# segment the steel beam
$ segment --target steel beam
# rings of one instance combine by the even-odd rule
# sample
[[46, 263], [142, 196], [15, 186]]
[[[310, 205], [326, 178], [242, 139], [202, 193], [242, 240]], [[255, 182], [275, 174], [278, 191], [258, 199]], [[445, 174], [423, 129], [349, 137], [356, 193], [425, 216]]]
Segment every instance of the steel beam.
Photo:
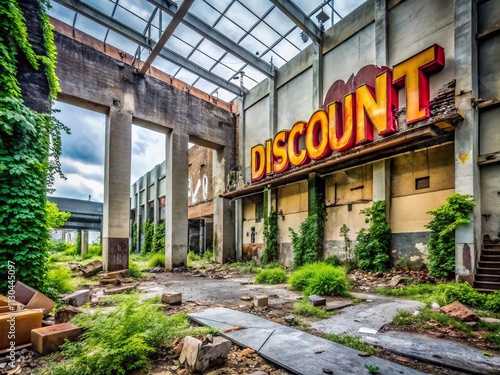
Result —
[[[151, 39], [116, 20], [109, 17], [97, 10], [85, 4], [78, 0], [53, 0], [56, 2], [92, 20], [126, 38], [150, 50], [154, 48], [155, 44]], [[225, 80], [219, 76], [207, 70], [202, 67], [187, 60], [183, 57], [163, 47], [159, 53], [161, 57], [176, 64], [214, 84], [236, 95], [240, 95], [242, 91], [240, 87]]]
[[[274, 72], [272, 66], [264, 61], [255, 56], [255, 55], [242, 47], [235, 42], [216, 30], [212, 27], [191, 14], [187, 13], [182, 20], [182, 23], [205, 38], [253, 67], [268, 77], [274, 77]], [[146, 0], [156, 6], [161, 10], [172, 16], [176, 14], [177, 10], [177, 5], [167, 0]]]
[[308, 17], [302, 10], [289, 0], [270, 0], [275, 6], [298, 26], [304, 32], [316, 43], [321, 44], [322, 42], [322, 32], [320, 28], [312, 21]]

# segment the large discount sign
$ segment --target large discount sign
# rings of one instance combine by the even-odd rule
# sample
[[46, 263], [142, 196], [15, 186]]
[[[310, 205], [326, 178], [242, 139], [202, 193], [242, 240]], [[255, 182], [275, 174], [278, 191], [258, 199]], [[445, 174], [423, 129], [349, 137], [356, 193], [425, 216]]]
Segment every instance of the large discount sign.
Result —
[[444, 48], [435, 45], [396, 65], [391, 69], [387, 67], [379, 68], [371, 65], [364, 68], [346, 82], [336, 81], [327, 92], [323, 108], [313, 113], [308, 121], [299, 121], [293, 125], [291, 129], [278, 132], [273, 139], [266, 140], [264, 144], [259, 144], [251, 148], [251, 181], [255, 182], [267, 176], [282, 173], [291, 168], [302, 166], [313, 160], [323, 159], [334, 153], [342, 153], [354, 147], [373, 141], [374, 128], [382, 137], [398, 132], [394, 113], [399, 107], [397, 90], [404, 88], [406, 95], [406, 111], [408, 124], [430, 117], [429, 100], [429, 75], [440, 70], [445, 66]]

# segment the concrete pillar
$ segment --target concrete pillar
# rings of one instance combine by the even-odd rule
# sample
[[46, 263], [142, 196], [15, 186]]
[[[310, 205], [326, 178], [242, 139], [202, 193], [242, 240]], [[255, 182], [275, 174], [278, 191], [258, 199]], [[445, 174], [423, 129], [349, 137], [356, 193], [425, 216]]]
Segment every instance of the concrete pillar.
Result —
[[[244, 179], [246, 175], [245, 162], [245, 145], [244, 128], [245, 124], [244, 119], [244, 102], [245, 96], [238, 102], [238, 107], [240, 110], [239, 118], [237, 122], [238, 132], [237, 130], [239, 150], [236, 154], [237, 161]], [[238, 199], [233, 202], [235, 209], [235, 245], [236, 261], [242, 261], [243, 245], [243, 210], [242, 199]]]
[[83, 257], [88, 251], [88, 231], [84, 230], [82, 230], [81, 233], [81, 256]]
[[387, 4], [387, 0], [375, 0], [375, 42], [376, 64], [378, 66], [387, 66], [388, 62], [388, 19]]
[[156, 227], [160, 222], [160, 203], [159, 198], [160, 188], [159, 190], [160, 183], [159, 181], [161, 173], [161, 164], [155, 167], [154, 172], [154, 215], [153, 219]]
[[390, 183], [391, 181], [391, 159], [377, 161], [373, 163], [373, 201], [385, 200], [386, 204], [386, 218], [387, 222], [390, 222], [391, 189]]
[[165, 245], [165, 266], [168, 271], [180, 263], [187, 264], [188, 240], [188, 145], [189, 139], [187, 133], [183, 133], [179, 131], [172, 131], [166, 134], [166, 178], [164, 179], [166, 184], [166, 221], [165, 234], [166, 238]]
[[316, 44], [318, 43], [313, 43], [313, 63], [312, 67], [313, 71], [313, 93], [312, 112], [322, 107], [323, 101], [323, 60], [322, 45]]
[[277, 80], [277, 77], [269, 79], [269, 137], [272, 139], [277, 132], [277, 121], [278, 101], [276, 84]]
[[454, 21], [455, 29], [454, 57], [456, 84], [456, 106], [463, 117], [463, 121], [455, 128], [455, 192], [463, 194], [471, 194], [476, 200], [476, 206], [471, 218], [471, 223], [467, 225], [462, 225], [456, 229], [455, 268], [457, 281], [464, 281], [473, 282], [481, 236], [480, 177], [477, 162], [479, 153], [478, 140], [479, 136], [478, 131], [479, 127], [477, 111], [472, 108], [470, 99], [478, 97], [478, 67], [476, 35], [477, 27], [476, 2], [472, 0], [454, 0], [454, 7], [455, 17]]
[[126, 109], [132, 104], [123, 99], [113, 99], [113, 104], [110, 108], [106, 129], [104, 178], [103, 230], [103, 240], [102, 244], [103, 256], [103, 269], [108, 272], [128, 268], [129, 244], [130, 190], [131, 160], [131, 145], [132, 111]]
[[235, 251], [236, 261], [242, 261], [243, 245], [243, 214], [242, 199], [236, 199], [233, 203], [235, 210]]
[[203, 255], [206, 249], [205, 232], [205, 221], [202, 219], [200, 219], [199, 224], [199, 254], [202, 255]]
[[314, 172], [309, 173], [308, 180], [308, 210], [309, 214], [323, 201], [324, 203], [325, 193], [325, 186], [324, 179], [320, 177], [318, 173]]
[[234, 260], [236, 258], [235, 243], [234, 206], [230, 200], [220, 196], [221, 193], [225, 191], [225, 179], [234, 164], [233, 150], [226, 147], [213, 151], [213, 174], [214, 208], [214, 237], [213, 244], [215, 261], [219, 263], [227, 262], [230, 259]]
[[151, 172], [147, 172], [144, 177], [145, 181], [146, 181], [144, 195], [145, 193], [145, 213], [144, 211], [145, 219], [145, 223], [147, 220], [151, 220], [153, 219], [150, 214], [150, 208], [149, 206], [151, 197], [150, 196], [150, 191], [149, 187], [151, 182]]

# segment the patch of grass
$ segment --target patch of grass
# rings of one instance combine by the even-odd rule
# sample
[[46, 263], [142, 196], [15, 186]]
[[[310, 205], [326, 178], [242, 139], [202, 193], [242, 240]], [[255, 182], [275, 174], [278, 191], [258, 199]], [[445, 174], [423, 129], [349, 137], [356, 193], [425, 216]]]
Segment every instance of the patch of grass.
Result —
[[255, 283], [260, 284], [277, 284], [286, 283], [287, 277], [286, 272], [281, 268], [272, 268], [270, 269], [265, 269], [258, 272], [255, 278]]
[[305, 317], [312, 317], [322, 319], [328, 318], [333, 315], [320, 308], [316, 307], [309, 303], [306, 299], [302, 299], [294, 304], [294, 311], [293, 309], [294, 314]]
[[382, 350], [375, 348], [370, 345], [363, 342], [361, 337], [352, 335], [344, 334], [325, 334], [324, 338], [326, 339], [351, 348], [371, 355], [375, 355]]
[[245, 274], [256, 274], [262, 270], [263, 268], [259, 265], [258, 265], [256, 261], [252, 260], [251, 261], [245, 262], [237, 262], [233, 264], [232, 263], [232, 267], [236, 267], [240, 273]]
[[407, 311], [399, 311], [393, 319], [393, 323], [397, 325], [402, 326], [413, 324], [420, 328], [425, 328], [427, 329], [432, 327], [432, 323], [443, 327], [450, 326], [456, 328], [465, 333], [470, 334], [472, 333], [472, 328], [463, 322], [447, 315], [443, 313], [432, 311], [427, 308], [421, 308], [416, 316]]
[[88, 246], [88, 250], [86, 254], [83, 257], [83, 259], [88, 259], [102, 256], [102, 248], [100, 244], [93, 244]]
[[165, 254], [161, 253], [156, 253], [152, 255], [148, 262], [148, 263], [149, 268], [158, 267], [156, 266], [165, 267]]
[[200, 261], [202, 258], [197, 254], [191, 251], [189, 251], [187, 255], [187, 260], [192, 262], [195, 261]]
[[203, 259], [209, 262], [212, 262], [213, 260], [213, 251], [209, 249], [207, 249], [203, 255]]
[[304, 321], [301, 319], [297, 317], [294, 317], [292, 322], [291, 325], [302, 331], [306, 331], [310, 330], [310, 328], [308, 324]]
[[204, 327], [192, 327], [189, 323], [186, 313], [178, 314], [171, 317], [165, 315], [158, 306], [147, 302], [139, 303], [138, 296], [127, 296], [116, 308], [106, 314], [92, 313], [85, 313], [79, 314], [73, 319], [74, 323], [86, 329], [78, 341], [65, 343], [62, 347], [64, 357], [63, 361], [51, 365], [47, 374], [54, 375], [72, 374], [79, 375], [89, 374], [102, 375], [108, 375], [113, 374], [122, 375], [144, 367], [149, 363], [149, 358], [157, 352], [170, 346], [175, 339], [190, 335], [216, 333], [212, 330]]
[[320, 295], [343, 296], [350, 296], [347, 287], [347, 278], [344, 269], [327, 264], [323, 262], [309, 263], [293, 272], [289, 279], [292, 290], [302, 291], [307, 295], [315, 294]]
[[129, 268], [128, 268], [131, 277], [138, 278], [142, 277], [142, 273], [139, 268], [138, 264], [136, 263], [131, 259], [129, 261]]
[[71, 281], [72, 277], [71, 271], [65, 266], [56, 266], [49, 268], [46, 278], [46, 285], [50, 288], [54, 289], [58, 294], [64, 294], [69, 293], [74, 291], [75, 289]]
[[489, 333], [485, 335], [485, 339], [490, 342], [498, 349], [500, 349], [500, 333]]

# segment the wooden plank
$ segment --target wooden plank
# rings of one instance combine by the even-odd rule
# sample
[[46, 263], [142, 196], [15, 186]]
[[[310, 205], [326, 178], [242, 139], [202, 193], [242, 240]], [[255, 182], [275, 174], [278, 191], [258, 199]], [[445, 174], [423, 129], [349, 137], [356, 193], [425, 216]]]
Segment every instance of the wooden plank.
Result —
[[497, 98], [489, 100], [486, 100], [478, 103], [478, 106], [480, 110], [486, 109], [488, 108], [492, 108], [500, 105], [500, 97], [497, 97]]
[[495, 152], [485, 155], [481, 155], [478, 157], [478, 161], [477, 164], [480, 165], [486, 165], [500, 162], [500, 152]]

